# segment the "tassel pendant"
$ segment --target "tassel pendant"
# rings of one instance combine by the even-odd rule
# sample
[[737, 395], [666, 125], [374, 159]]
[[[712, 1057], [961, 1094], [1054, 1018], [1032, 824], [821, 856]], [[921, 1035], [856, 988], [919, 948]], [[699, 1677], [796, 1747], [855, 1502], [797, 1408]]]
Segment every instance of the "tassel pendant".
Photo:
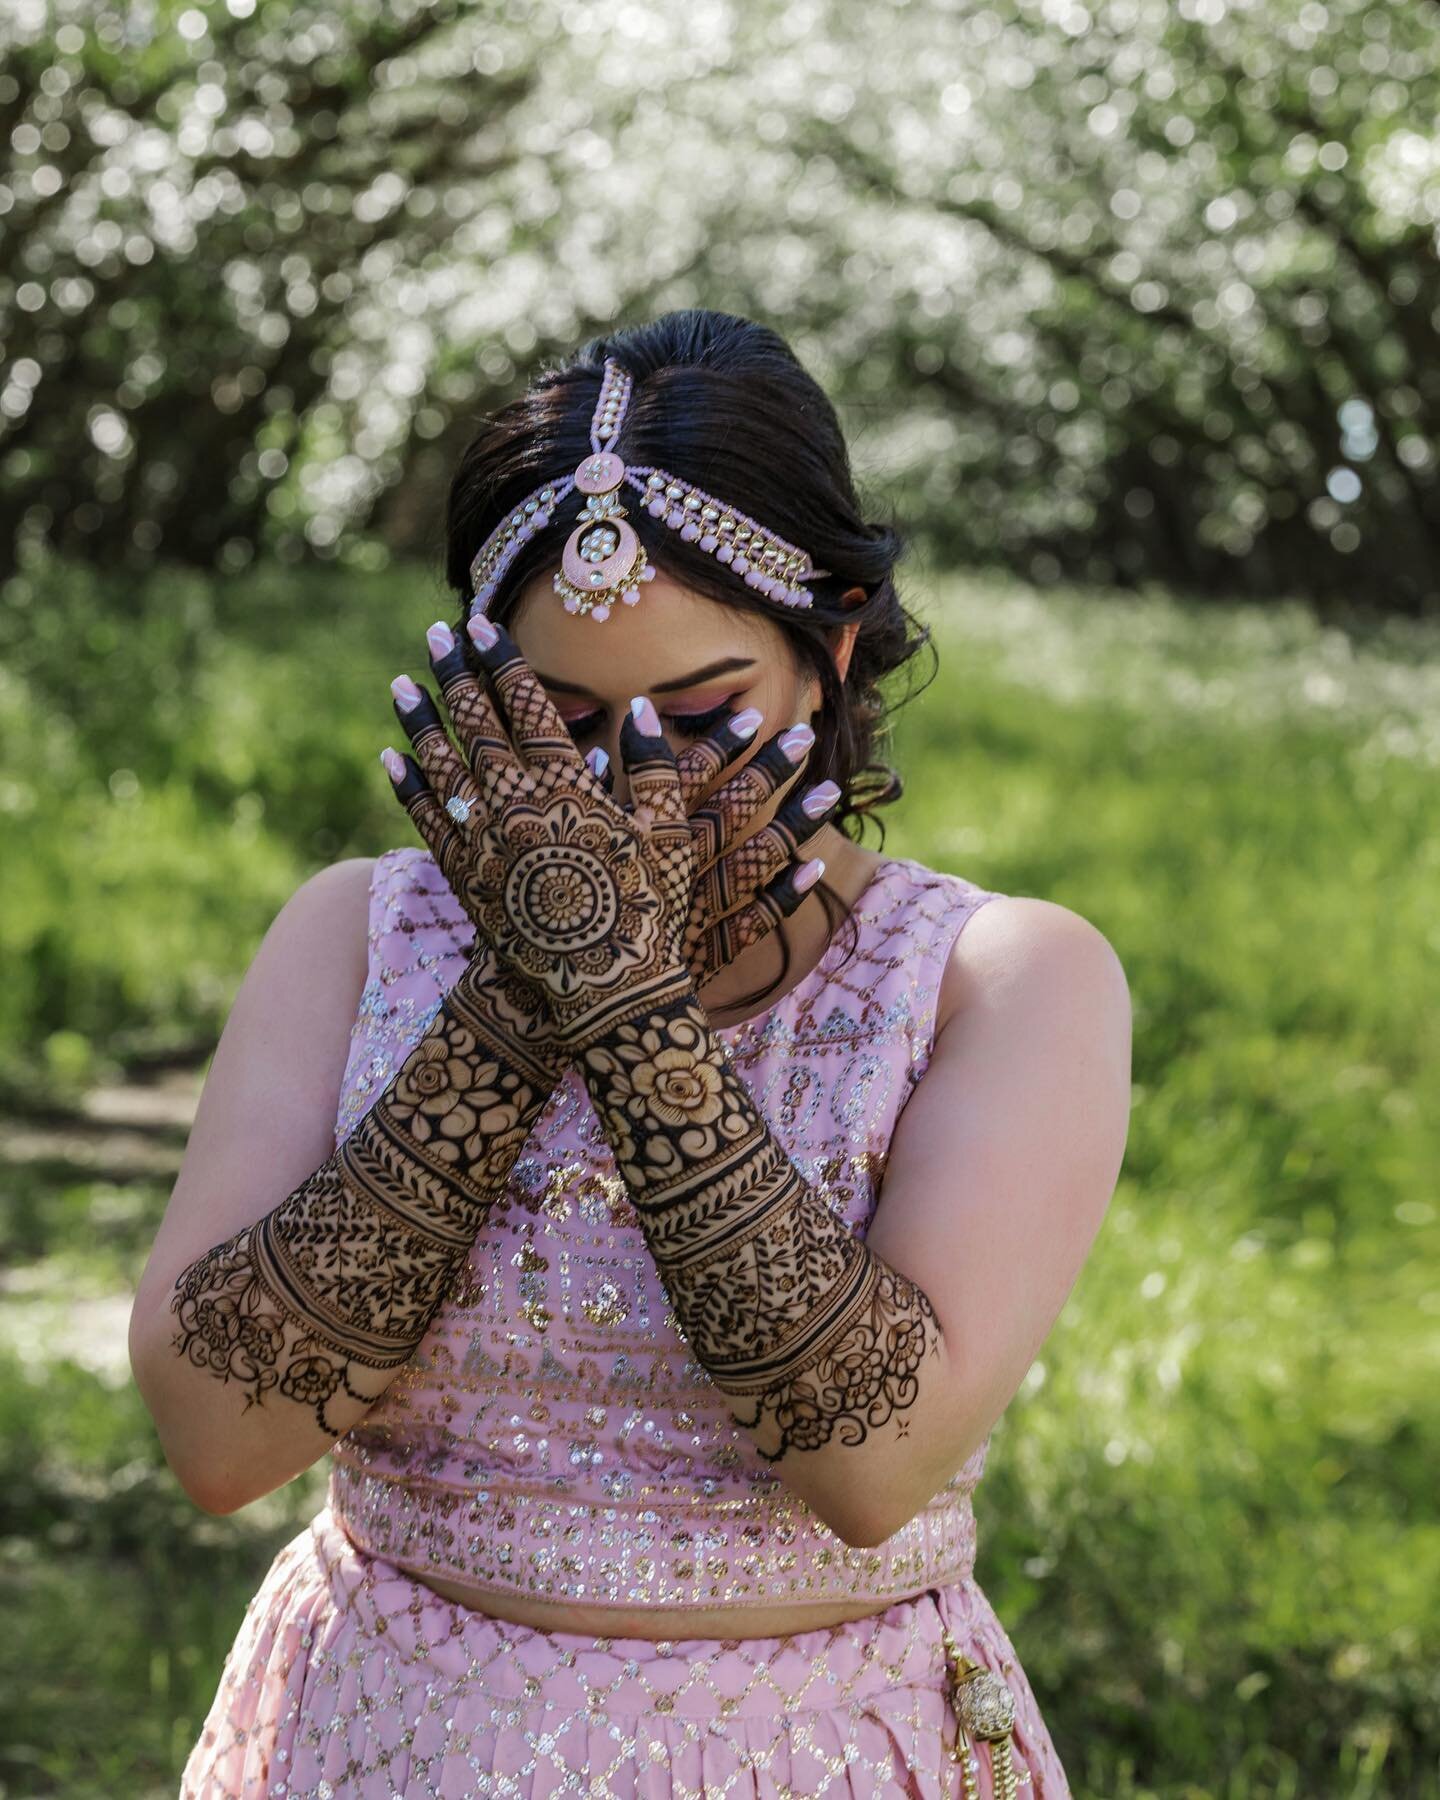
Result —
[[962, 1653], [949, 1630], [942, 1633], [949, 1677], [949, 1701], [956, 1720], [956, 1740], [948, 1755], [961, 1766], [965, 1800], [979, 1800], [979, 1770], [971, 1738], [988, 1744], [994, 1800], [1015, 1800], [1020, 1787], [1031, 1784], [1029, 1772], [1017, 1777], [1014, 1764], [1012, 1732], [1016, 1709], [1013, 1695], [1002, 1679]]

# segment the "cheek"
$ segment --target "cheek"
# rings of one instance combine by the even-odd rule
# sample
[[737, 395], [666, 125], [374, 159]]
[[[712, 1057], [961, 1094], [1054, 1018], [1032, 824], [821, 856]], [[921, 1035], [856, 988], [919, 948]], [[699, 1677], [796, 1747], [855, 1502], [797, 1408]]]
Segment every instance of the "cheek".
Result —
[[778, 671], [763, 684], [765, 698], [752, 701], [765, 712], [766, 722], [762, 729], [763, 735], [785, 730], [795, 723], [808, 722], [813, 706], [804, 681], [788, 671]]

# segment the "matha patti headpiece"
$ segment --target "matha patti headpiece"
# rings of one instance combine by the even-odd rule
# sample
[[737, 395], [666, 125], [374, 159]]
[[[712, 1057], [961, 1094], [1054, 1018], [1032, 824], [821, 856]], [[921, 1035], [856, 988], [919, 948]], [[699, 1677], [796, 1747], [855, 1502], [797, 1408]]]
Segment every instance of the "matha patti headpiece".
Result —
[[539, 486], [490, 534], [471, 561], [472, 613], [484, 613], [523, 544], [552, 521], [557, 506], [574, 488], [588, 496], [566, 543], [553, 586], [568, 610], [604, 622], [616, 603], [635, 605], [642, 584], [656, 575], [620, 501], [623, 485], [627, 482], [643, 496], [646, 511], [728, 567], [754, 589], [783, 605], [808, 609], [813, 597], [801, 584], [830, 573], [813, 566], [807, 553], [722, 501], [660, 468], [628, 465], [607, 445], [619, 435], [633, 386], [633, 377], [613, 358], [606, 358], [600, 392], [589, 431], [592, 451], [567, 478]]

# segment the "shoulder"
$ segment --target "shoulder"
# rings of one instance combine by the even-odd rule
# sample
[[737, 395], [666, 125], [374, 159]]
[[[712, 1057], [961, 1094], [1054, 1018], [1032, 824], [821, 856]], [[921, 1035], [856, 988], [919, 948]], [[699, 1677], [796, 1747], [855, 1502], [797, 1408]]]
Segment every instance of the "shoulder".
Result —
[[371, 892], [382, 858], [355, 857], [345, 858], [314, 873], [298, 887], [277, 916], [277, 924], [284, 920], [292, 930], [319, 931], [341, 927], [358, 915], [362, 919], [368, 917]]
[[1119, 956], [1104, 933], [1081, 914], [1061, 904], [1036, 897], [977, 890], [984, 898], [969, 915], [954, 941], [943, 972], [937, 1009], [937, 1029], [943, 1030], [974, 1010], [1024, 1006], [1025, 1001], [1089, 1008], [1097, 1028], [1128, 1036], [1132, 1024], [1129, 985]]
[[267, 933], [257, 960], [288, 979], [292, 973], [302, 976], [307, 989], [317, 976], [355, 975], [363, 985], [367, 951], [367, 935], [373, 883], [380, 859], [354, 856], [324, 867], [303, 881], [278, 912]]

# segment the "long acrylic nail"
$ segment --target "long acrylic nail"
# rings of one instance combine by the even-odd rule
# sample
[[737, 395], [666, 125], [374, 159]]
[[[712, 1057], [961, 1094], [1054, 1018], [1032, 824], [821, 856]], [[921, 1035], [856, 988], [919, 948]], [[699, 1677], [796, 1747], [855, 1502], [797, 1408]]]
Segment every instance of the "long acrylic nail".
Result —
[[418, 706], [423, 698], [422, 692], [408, 675], [402, 674], [393, 679], [390, 685], [392, 695], [402, 711], [407, 712]]
[[763, 720], [763, 713], [758, 709], [751, 707], [743, 710], [732, 717], [729, 722], [729, 729], [734, 736], [743, 740], [748, 740], [754, 736]]
[[610, 760], [607, 752], [601, 746], [595, 746], [586, 754], [584, 761], [591, 770], [592, 774], [598, 778], [603, 777]]
[[779, 740], [780, 748], [789, 760], [799, 763], [814, 743], [815, 735], [812, 729], [806, 724], [798, 723], [787, 730]]
[[797, 891], [804, 892], [815, 884], [823, 873], [825, 866], [824, 859], [817, 858], [807, 861], [794, 875], [794, 886]]
[[662, 732], [661, 724], [657, 713], [650, 699], [645, 696], [633, 697], [630, 705], [632, 716], [638, 728], [643, 735], [654, 737], [660, 736]]
[[498, 629], [490, 619], [482, 614], [473, 614], [467, 622], [467, 631], [472, 640], [480, 649], [487, 650], [492, 649], [498, 641]]
[[405, 765], [402, 756], [392, 747], [386, 747], [380, 754], [380, 760], [386, 771], [393, 781], [397, 783], [404, 779], [405, 771]]
[[814, 819], [828, 811], [840, 795], [839, 785], [832, 780], [826, 780], [815, 787], [802, 799], [801, 809], [807, 817]]

